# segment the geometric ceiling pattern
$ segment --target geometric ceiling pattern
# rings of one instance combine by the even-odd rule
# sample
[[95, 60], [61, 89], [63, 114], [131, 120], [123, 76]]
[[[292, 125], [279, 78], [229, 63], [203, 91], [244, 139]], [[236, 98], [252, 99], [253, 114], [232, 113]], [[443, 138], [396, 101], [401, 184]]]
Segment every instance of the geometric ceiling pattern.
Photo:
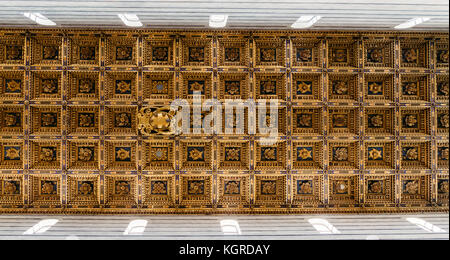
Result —
[[[0, 213], [165, 213], [176, 214], [199, 213], [283, 213], [287, 214], [344, 212], [355, 213], [448, 211], [449, 140], [448, 33], [266, 31], [98, 30], [40, 30], [0, 29]], [[279, 99], [278, 119], [279, 141], [270, 145], [261, 142], [259, 133], [157, 135], [143, 135], [138, 128], [138, 112], [145, 107], [157, 108], [167, 106], [176, 97], [192, 101], [193, 90], [200, 91], [204, 98], [229, 99]]]

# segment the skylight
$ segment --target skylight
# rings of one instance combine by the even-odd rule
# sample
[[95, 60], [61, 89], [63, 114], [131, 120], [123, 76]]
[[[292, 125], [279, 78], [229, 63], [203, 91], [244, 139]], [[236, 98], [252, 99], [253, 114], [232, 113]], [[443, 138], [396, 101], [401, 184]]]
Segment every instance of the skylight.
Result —
[[126, 26], [133, 27], [139, 27], [143, 26], [143, 25], [136, 14], [118, 14], [119, 17]]
[[327, 220], [319, 218], [313, 218], [315, 219], [310, 219], [308, 220], [311, 225], [321, 234], [340, 234], [340, 231], [330, 223]]
[[290, 26], [295, 29], [308, 28], [312, 26], [316, 23], [321, 19], [321, 16], [301, 16], [295, 23]]
[[415, 18], [408, 21], [404, 23], [400, 24], [396, 26], [395, 25], [395, 29], [406, 29], [411, 28], [417, 25], [425, 22], [430, 20], [432, 18], [424, 17], [418, 17], [420, 18]]
[[224, 235], [240, 235], [241, 233], [241, 231], [239, 223], [235, 220], [222, 220], [220, 224], [221, 224], [221, 228]]
[[48, 26], [54, 26], [57, 24], [46, 17], [39, 13], [30, 13], [26, 12], [25, 14], [24, 12], [24, 16], [37, 23], [38, 24]]
[[144, 220], [141, 220], [137, 219], [139, 220], [134, 220], [130, 222], [127, 228], [124, 232], [124, 235], [138, 235], [143, 233], [144, 232], [147, 225], [148, 221]]
[[33, 235], [40, 234], [44, 233], [59, 221], [58, 219], [45, 219], [36, 224], [23, 233], [25, 235]]
[[228, 18], [228, 15], [211, 15], [209, 19], [209, 26], [212, 28], [222, 28], [226, 26]]

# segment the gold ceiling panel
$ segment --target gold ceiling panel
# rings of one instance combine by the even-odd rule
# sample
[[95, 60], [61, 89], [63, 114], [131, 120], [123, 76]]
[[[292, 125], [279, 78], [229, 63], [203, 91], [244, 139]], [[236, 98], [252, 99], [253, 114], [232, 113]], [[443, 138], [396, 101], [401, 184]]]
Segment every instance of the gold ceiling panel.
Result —
[[[347, 212], [356, 213], [448, 211], [449, 135], [448, 33], [261, 31], [180, 31], [121, 30], [113, 31], [79, 30], [30, 30], [12, 29], [0, 31], [0, 213], [240, 213], [255, 214], [282, 213], [286, 214]], [[182, 98], [192, 102], [193, 91], [201, 91], [202, 98], [231, 99], [279, 99], [278, 119], [279, 141], [273, 145], [262, 144], [260, 134], [241, 133], [227, 134], [173, 134], [165, 123], [170, 114], [164, 114], [173, 99]], [[158, 133], [153, 133], [156, 127], [144, 129], [150, 134], [142, 134], [141, 120], [158, 123]], [[231, 124], [222, 116], [224, 126]], [[246, 110], [245, 125], [249, 124]]]

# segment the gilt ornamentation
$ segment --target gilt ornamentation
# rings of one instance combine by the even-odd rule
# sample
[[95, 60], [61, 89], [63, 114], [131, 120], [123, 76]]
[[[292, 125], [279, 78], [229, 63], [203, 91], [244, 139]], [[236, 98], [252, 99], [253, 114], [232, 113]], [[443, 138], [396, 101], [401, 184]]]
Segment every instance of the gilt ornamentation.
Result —
[[333, 150], [333, 160], [338, 161], [347, 161], [348, 159], [348, 148], [344, 147], [338, 147]]
[[167, 135], [171, 135], [175, 133], [175, 129], [171, 126], [171, 122], [176, 113], [175, 111], [171, 111], [169, 107], [161, 107], [157, 108], [149, 107], [143, 107], [139, 112], [137, 116], [138, 124], [138, 128], [140, 132], [144, 135], [161, 134]]
[[204, 181], [188, 181], [188, 194], [193, 195], [203, 195], [205, 191], [205, 185]]
[[118, 195], [129, 195], [130, 193], [130, 185], [128, 181], [117, 181], [115, 187], [115, 194]]
[[225, 48], [225, 61], [230, 62], [238, 62], [240, 59], [240, 49], [238, 48]]
[[402, 61], [406, 63], [416, 63], [418, 62], [419, 54], [419, 50], [417, 49], [412, 49], [408, 48], [402, 50]]
[[302, 62], [311, 62], [312, 60], [312, 53], [313, 53], [312, 49], [308, 48], [298, 48], [297, 51], [297, 61]]
[[10, 79], [6, 80], [6, 86], [5, 91], [8, 93], [21, 93], [22, 91], [22, 85], [21, 80], [11, 79], [12, 80], [8, 80]]
[[339, 95], [344, 95], [348, 94], [349, 89], [348, 82], [344, 81], [334, 81], [333, 84], [333, 93]]
[[418, 194], [419, 192], [419, 182], [414, 180], [415, 181], [407, 181], [404, 185], [404, 193], [412, 195]]
[[153, 61], [168, 61], [169, 49], [168, 47], [153, 47], [153, 51], [152, 53], [153, 57]]
[[383, 93], [383, 83], [381, 82], [369, 82], [368, 85], [368, 94], [371, 95], [382, 95]]
[[20, 46], [6, 46], [6, 60], [14, 60], [12, 61], [21, 60], [22, 58], [22, 47]]
[[94, 155], [93, 148], [89, 147], [80, 147], [78, 150], [78, 160], [81, 161], [85, 162], [92, 161]]
[[227, 181], [225, 184], [224, 194], [229, 195], [239, 195], [240, 193], [240, 182], [238, 181]]
[[261, 194], [264, 195], [274, 195], [276, 194], [276, 190], [277, 186], [276, 181], [261, 181]]
[[127, 61], [132, 60], [133, 52], [133, 48], [128, 46], [119, 46], [117, 47], [116, 48], [116, 59], [122, 61]]
[[51, 162], [56, 160], [56, 148], [52, 147], [41, 147], [40, 154], [40, 160], [43, 161], [47, 162]]
[[419, 158], [419, 153], [417, 148], [415, 147], [406, 147], [408, 148], [404, 148], [403, 153], [403, 159], [408, 160], [412, 160], [412, 161], [420, 159]]
[[57, 60], [59, 55], [59, 47], [57, 46], [44, 46], [43, 49], [43, 59], [46, 60]]

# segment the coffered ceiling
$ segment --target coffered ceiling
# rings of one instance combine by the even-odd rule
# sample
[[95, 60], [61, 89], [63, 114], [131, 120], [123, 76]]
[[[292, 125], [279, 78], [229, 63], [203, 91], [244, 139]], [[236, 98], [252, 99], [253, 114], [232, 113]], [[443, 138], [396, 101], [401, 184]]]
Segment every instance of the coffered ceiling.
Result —
[[34, 28], [40, 27], [23, 16], [23, 12], [39, 12], [63, 27], [99, 27], [118, 28], [125, 27], [116, 14], [121, 13], [133, 13], [138, 15], [145, 28], [208, 28], [208, 19], [211, 14], [229, 14], [227, 28], [234, 29], [288, 29], [301, 15], [319, 15], [323, 18], [310, 29], [318, 29], [391, 30], [397, 25], [415, 17], [430, 17], [430, 20], [409, 30], [446, 31], [449, 27], [449, 3], [445, 0], [331, 0], [322, 0], [318, 1], [306, 0], [208, 0], [168, 0], [162, 1], [146, 0], [98, 0], [66, 1], [0, 0], [0, 27], [19, 26], [30, 26]]

